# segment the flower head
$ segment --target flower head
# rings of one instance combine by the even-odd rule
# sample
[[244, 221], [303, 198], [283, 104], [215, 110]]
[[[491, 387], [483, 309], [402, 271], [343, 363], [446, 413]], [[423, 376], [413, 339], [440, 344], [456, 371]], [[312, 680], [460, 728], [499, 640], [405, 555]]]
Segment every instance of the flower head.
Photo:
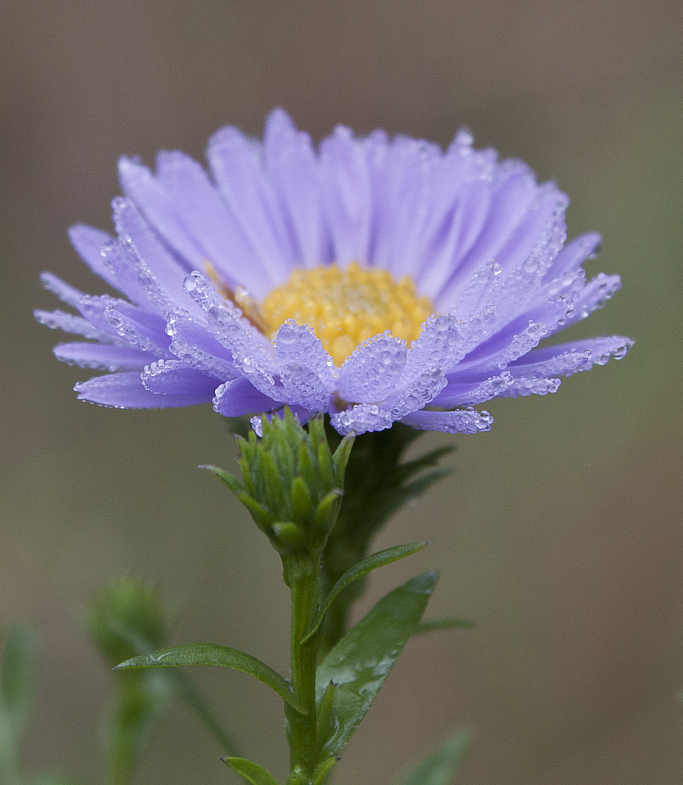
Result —
[[326, 411], [339, 433], [382, 430], [399, 421], [420, 429], [468, 432], [489, 430], [492, 417], [471, 407], [494, 398], [556, 392], [561, 378], [625, 355], [633, 341], [617, 335], [537, 348], [541, 340], [591, 314], [620, 288], [619, 276], [601, 274], [588, 282], [581, 264], [595, 252], [600, 237], [586, 234], [567, 244], [564, 214], [569, 199], [551, 183], [538, 185], [530, 168], [516, 160], [499, 161], [494, 150], [474, 150], [468, 133], [459, 132], [446, 152], [427, 142], [376, 131], [362, 139], [340, 126], [315, 149], [308, 135], [297, 130], [285, 112], [276, 109], [268, 118], [262, 144], [228, 126], [208, 142], [210, 177], [198, 163], [180, 152], [160, 152], [155, 174], [136, 160], [121, 159], [120, 178], [125, 197], [113, 200], [116, 237], [83, 225], [71, 228], [72, 244], [92, 270], [122, 294], [121, 298], [85, 295], [50, 274], [43, 274], [44, 285], [80, 314], [36, 311], [39, 321], [91, 340], [57, 345], [55, 355], [66, 362], [110, 372], [75, 386], [82, 400], [122, 408], [174, 407], [209, 402], [225, 417], [280, 412], [287, 403], [303, 422], [311, 413]]

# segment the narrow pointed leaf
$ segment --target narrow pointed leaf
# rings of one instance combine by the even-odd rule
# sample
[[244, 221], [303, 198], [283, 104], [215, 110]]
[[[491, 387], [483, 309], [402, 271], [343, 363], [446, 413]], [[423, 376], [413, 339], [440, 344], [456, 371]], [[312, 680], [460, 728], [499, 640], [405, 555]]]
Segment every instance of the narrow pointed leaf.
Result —
[[476, 622], [471, 619], [456, 617], [423, 621], [416, 627], [414, 635], [425, 634], [436, 630], [455, 629], [472, 629], [476, 627]]
[[452, 785], [453, 780], [473, 740], [473, 732], [467, 728], [461, 728], [457, 730], [410, 772], [398, 780], [396, 785]]
[[355, 434], [347, 434], [341, 441], [334, 453], [332, 458], [337, 474], [338, 482], [342, 485], [347, 466], [355, 440]]
[[438, 572], [425, 572], [392, 591], [377, 603], [365, 617], [341, 639], [319, 666], [316, 677], [317, 700], [322, 698], [330, 682], [337, 684], [333, 706], [338, 725], [334, 734], [323, 747], [327, 755], [334, 756], [343, 748], [365, 716], [406, 644], [419, 622], [438, 579]]
[[302, 644], [311, 639], [319, 628], [326, 613], [340, 593], [353, 582], [367, 575], [372, 571], [378, 568], [389, 564], [422, 550], [429, 543], [422, 542], [418, 543], [396, 546], [371, 555], [351, 567], [336, 583], [331, 590], [323, 605], [318, 612], [305, 636], [301, 640]]
[[241, 492], [244, 490], [244, 486], [237, 479], [234, 475], [214, 465], [201, 465], [197, 468], [205, 469], [209, 471], [221, 481], [236, 494]]
[[252, 785], [278, 785], [277, 781], [266, 769], [255, 763], [244, 758], [232, 757], [227, 757], [222, 759], [231, 769], [241, 776], [244, 780]]
[[252, 675], [270, 687], [298, 712], [305, 713], [298, 703], [288, 682], [279, 674], [260, 660], [238, 650], [213, 644], [185, 644], [132, 658], [117, 666], [115, 670], [138, 668], [161, 668], [194, 665], [213, 665], [226, 667]]

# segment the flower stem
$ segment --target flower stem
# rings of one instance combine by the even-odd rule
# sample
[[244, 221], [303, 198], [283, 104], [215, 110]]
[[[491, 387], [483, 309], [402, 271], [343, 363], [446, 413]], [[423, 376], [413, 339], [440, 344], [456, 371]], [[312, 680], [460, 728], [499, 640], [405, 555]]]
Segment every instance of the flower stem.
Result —
[[302, 558], [291, 557], [286, 559], [284, 564], [285, 580], [291, 591], [291, 605], [292, 609], [290, 650], [291, 656], [291, 683], [298, 701], [307, 710], [305, 716], [288, 706], [286, 712], [289, 723], [290, 762], [292, 772], [299, 771], [303, 777], [302, 782], [311, 782], [317, 763], [316, 712], [315, 680], [316, 670], [317, 636], [302, 645], [301, 640], [310, 626], [319, 606], [320, 557], [307, 556]]

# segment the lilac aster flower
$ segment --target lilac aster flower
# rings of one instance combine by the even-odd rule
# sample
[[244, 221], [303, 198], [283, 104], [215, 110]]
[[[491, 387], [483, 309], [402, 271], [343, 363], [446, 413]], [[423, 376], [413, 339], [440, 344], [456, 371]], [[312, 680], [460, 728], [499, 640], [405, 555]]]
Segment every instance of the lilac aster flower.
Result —
[[81, 400], [121, 408], [175, 407], [210, 402], [225, 417], [280, 412], [287, 403], [303, 421], [312, 412], [327, 411], [339, 433], [382, 430], [397, 420], [417, 428], [453, 432], [488, 431], [492, 417], [471, 407], [492, 399], [556, 392], [561, 378], [625, 356], [633, 341], [616, 335], [538, 348], [539, 342], [600, 308], [620, 287], [619, 276], [600, 274], [588, 283], [582, 265], [596, 250], [600, 237], [589, 233], [566, 245], [565, 210], [569, 199], [551, 183], [539, 184], [523, 161], [498, 161], [495, 150], [473, 150], [470, 134], [460, 131], [445, 152], [432, 143], [377, 131], [362, 139], [340, 126], [315, 149], [308, 135], [297, 130], [285, 112], [276, 109], [268, 118], [262, 144], [227, 126], [211, 138], [208, 149], [209, 172], [182, 152], [160, 152], [155, 174], [136, 160], [122, 158], [119, 175], [125, 196], [112, 202], [116, 237], [80, 224], [70, 230], [71, 241], [90, 269], [121, 293], [121, 297], [86, 295], [45, 272], [43, 284], [79, 313], [36, 311], [37, 320], [91, 341], [63, 343], [54, 348], [58, 360], [110, 372], [75, 386]]

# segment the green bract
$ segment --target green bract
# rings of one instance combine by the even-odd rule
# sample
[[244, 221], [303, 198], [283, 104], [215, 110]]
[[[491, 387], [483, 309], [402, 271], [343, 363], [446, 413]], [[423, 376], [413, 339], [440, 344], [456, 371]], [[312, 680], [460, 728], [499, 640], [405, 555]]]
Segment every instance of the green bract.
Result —
[[333, 454], [327, 440], [322, 415], [311, 418], [306, 431], [289, 409], [285, 408], [283, 417], [262, 418], [262, 438], [251, 431], [247, 438], [238, 437], [241, 452], [239, 463], [242, 475], [241, 483], [234, 475], [214, 466], [205, 467], [225, 483], [248, 510], [255, 523], [269, 538], [274, 546], [283, 556], [321, 553], [339, 513], [343, 491], [344, 475], [354, 437], [348, 436], [342, 439]]

